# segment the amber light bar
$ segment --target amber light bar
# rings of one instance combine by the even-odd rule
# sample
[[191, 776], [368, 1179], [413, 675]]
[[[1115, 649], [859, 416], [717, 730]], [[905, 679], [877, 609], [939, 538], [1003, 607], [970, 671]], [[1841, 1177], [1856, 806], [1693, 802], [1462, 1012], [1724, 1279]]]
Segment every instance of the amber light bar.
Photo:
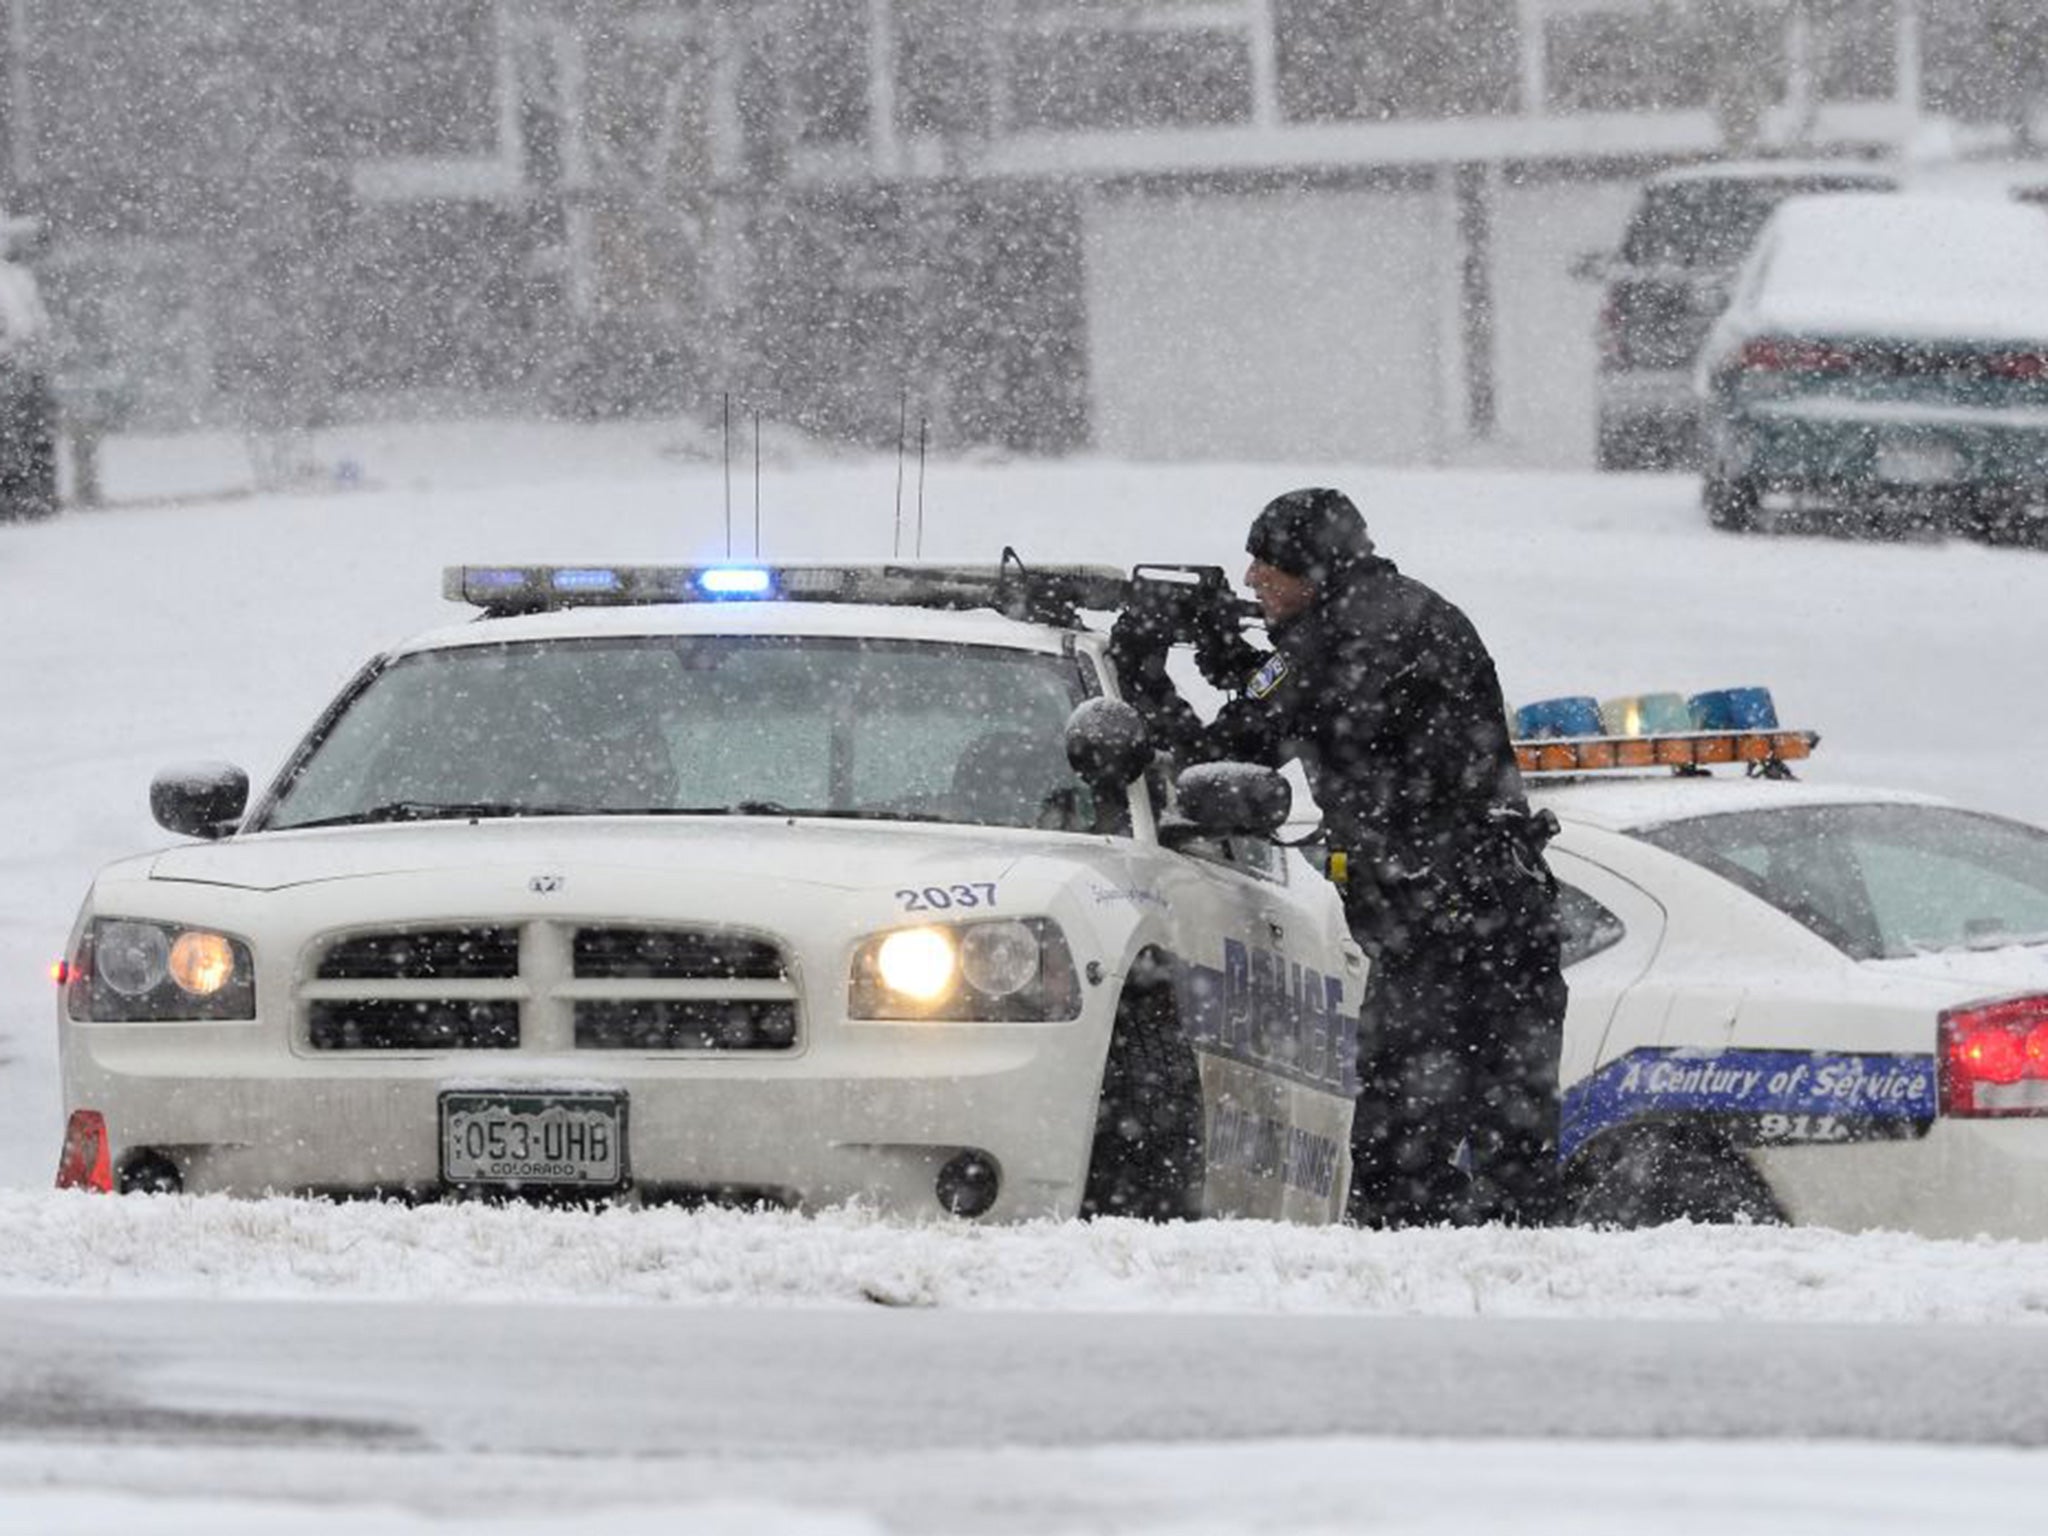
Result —
[[1814, 731], [1702, 732], [1525, 740], [1513, 743], [1518, 765], [1524, 773], [1581, 773], [1659, 768], [1688, 769], [1727, 764], [1761, 765], [1778, 764], [1809, 758], [1820, 737]]

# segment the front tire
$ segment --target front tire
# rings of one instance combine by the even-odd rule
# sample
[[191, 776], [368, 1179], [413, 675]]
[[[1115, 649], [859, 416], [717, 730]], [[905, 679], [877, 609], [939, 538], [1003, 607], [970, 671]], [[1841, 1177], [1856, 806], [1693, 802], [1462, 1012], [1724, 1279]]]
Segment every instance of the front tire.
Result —
[[28, 379], [0, 413], [0, 521], [35, 521], [55, 516], [59, 510], [57, 456], [57, 413], [54, 397], [45, 379]]
[[1782, 1224], [1785, 1218], [1766, 1184], [1747, 1159], [1717, 1136], [1686, 1126], [1645, 1127], [1616, 1133], [1585, 1149], [1566, 1172], [1563, 1218], [1570, 1225], [1628, 1229], [1657, 1226], [1680, 1220], [1713, 1224]]
[[1121, 1001], [1107, 1054], [1081, 1207], [1083, 1218], [1119, 1216], [1155, 1221], [1190, 1219], [1200, 1216], [1206, 1160], [1204, 1108], [1196, 1054], [1181, 1027], [1170, 985], [1157, 983], [1132, 986]]
[[1702, 500], [1710, 525], [1722, 531], [1742, 533], [1756, 530], [1761, 501], [1760, 488], [1755, 480], [1745, 477], [1727, 478], [1709, 475], [1703, 482]]

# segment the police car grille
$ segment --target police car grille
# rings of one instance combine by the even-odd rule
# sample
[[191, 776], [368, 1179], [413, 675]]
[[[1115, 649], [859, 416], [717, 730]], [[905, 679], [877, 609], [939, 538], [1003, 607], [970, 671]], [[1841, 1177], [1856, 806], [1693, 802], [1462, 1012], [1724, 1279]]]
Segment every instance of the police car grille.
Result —
[[370, 998], [314, 1000], [308, 1006], [308, 1039], [313, 1049], [327, 1051], [499, 1050], [516, 1048], [520, 1040], [519, 1003], [513, 999], [438, 999]]
[[664, 927], [642, 924], [567, 925], [542, 921], [521, 925], [455, 924], [335, 934], [315, 951], [311, 972], [299, 985], [305, 1047], [313, 1052], [412, 1053], [580, 1050], [652, 1053], [787, 1053], [800, 1044], [801, 1018], [798, 990], [786, 952], [774, 938], [707, 925]]
[[763, 938], [713, 929], [673, 929], [615, 926], [579, 928], [573, 939], [573, 967], [576, 978], [708, 980], [726, 979], [787, 980], [787, 965], [778, 946]]
[[574, 1043], [582, 1050], [787, 1052], [797, 1044], [799, 1015], [788, 962], [779, 944], [761, 936], [714, 928], [665, 928], [615, 925], [581, 927], [572, 940]]
[[796, 1041], [796, 1010], [791, 1002], [768, 1000], [667, 999], [661, 1000], [578, 1001], [575, 1005], [575, 1042], [581, 1049], [660, 1050], [788, 1050]]
[[324, 980], [402, 980], [516, 978], [519, 962], [519, 929], [506, 926], [464, 926], [352, 934], [334, 941], [321, 956], [315, 975]]

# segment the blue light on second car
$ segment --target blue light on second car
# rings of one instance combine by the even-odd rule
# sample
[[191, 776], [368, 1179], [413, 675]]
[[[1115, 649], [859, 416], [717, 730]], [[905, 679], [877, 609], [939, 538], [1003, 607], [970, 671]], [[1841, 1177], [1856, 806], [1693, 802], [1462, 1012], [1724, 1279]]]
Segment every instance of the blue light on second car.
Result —
[[566, 592], [615, 591], [620, 587], [620, 574], [615, 568], [559, 568], [552, 573], [552, 584], [555, 590]]
[[1772, 697], [1767, 688], [1751, 686], [1722, 689], [1693, 695], [1689, 701], [1694, 728], [1700, 730], [1774, 730], [1779, 723]]
[[766, 596], [772, 591], [773, 583], [772, 573], [764, 567], [719, 567], [704, 570], [697, 576], [697, 583], [702, 593], [715, 598], [741, 598]]
[[1602, 735], [1599, 703], [1591, 696], [1569, 696], [1534, 702], [1515, 710], [1513, 716], [1513, 733], [1517, 739], [1565, 738]]

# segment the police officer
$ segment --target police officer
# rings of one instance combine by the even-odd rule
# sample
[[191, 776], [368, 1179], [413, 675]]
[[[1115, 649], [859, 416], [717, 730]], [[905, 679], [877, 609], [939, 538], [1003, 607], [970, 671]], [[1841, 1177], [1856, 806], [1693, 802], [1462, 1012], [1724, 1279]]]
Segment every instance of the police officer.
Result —
[[[1274, 650], [1260, 653], [1222, 616], [1188, 626], [1179, 611], [1135, 601], [1114, 624], [1110, 651], [1129, 698], [1180, 760], [1301, 761], [1322, 814], [1329, 859], [1355, 936], [1372, 959], [1360, 1026], [1360, 1091], [1354, 1123], [1351, 1219], [1368, 1225], [1548, 1221], [1557, 1205], [1557, 1074], [1566, 991], [1560, 972], [1554, 884], [1540, 854], [1555, 819], [1529, 812], [1514, 760], [1495, 666], [1464, 612], [1375, 553], [1362, 515], [1342, 492], [1316, 487], [1281, 494], [1259, 513], [1247, 537], [1248, 585], [1263, 611]], [[1163, 665], [1171, 643], [1192, 637], [1202, 674], [1233, 695], [1206, 727], [1174, 690]]]

